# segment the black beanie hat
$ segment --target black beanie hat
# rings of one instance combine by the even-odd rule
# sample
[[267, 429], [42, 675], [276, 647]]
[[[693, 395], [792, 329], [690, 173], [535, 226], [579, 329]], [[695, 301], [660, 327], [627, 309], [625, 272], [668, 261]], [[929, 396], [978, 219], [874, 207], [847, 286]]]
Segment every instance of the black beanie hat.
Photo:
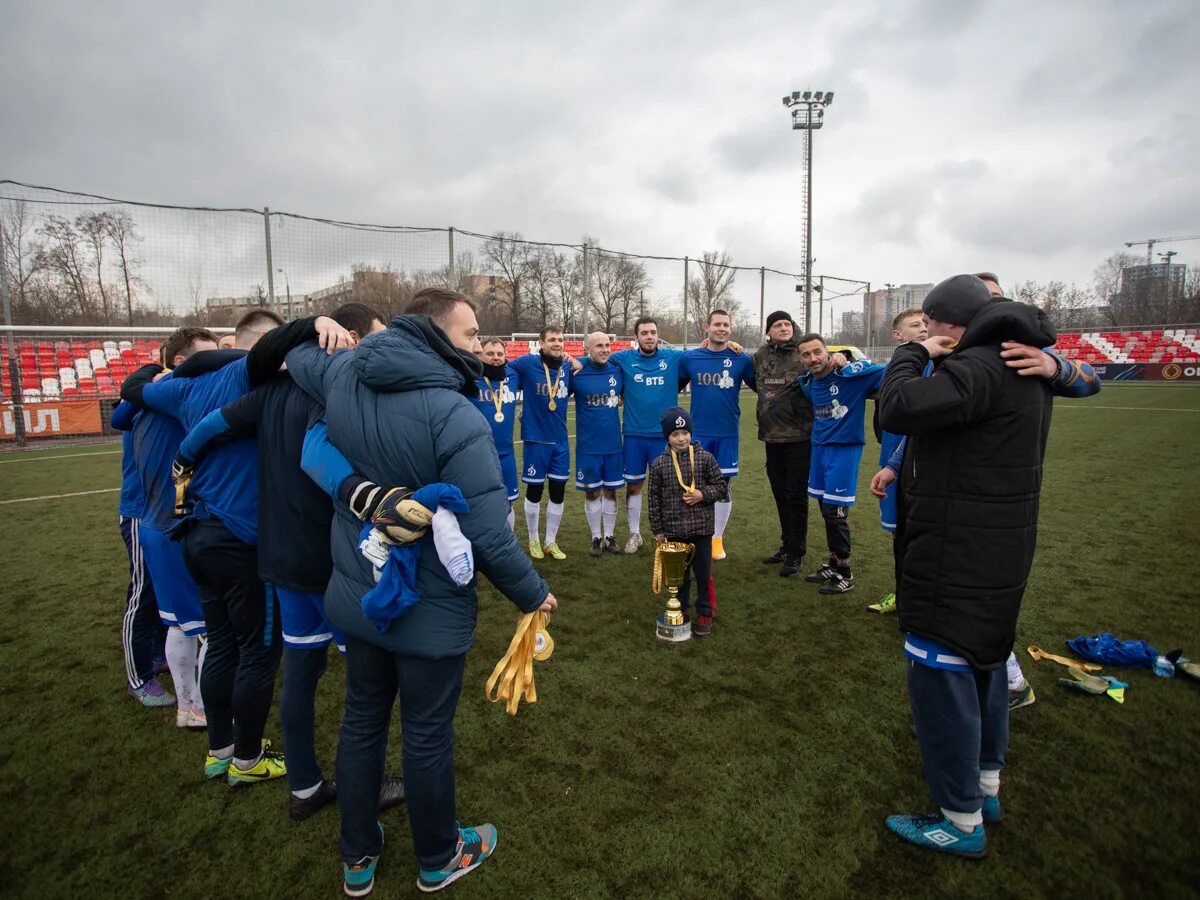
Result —
[[692, 433], [692, 420], [690, 414], [681, 407], [673, 407], [666, 410], [662, 417], [661, 424], [664, 438], [669, 438], [672, 432], [679, 429], [684, 429]]
[[967, 326], [977, 313], [992, 301], [989, 290], [982, 280], [970, 274], [962, 274], [947, 279], [935, 286], [925, 298], [922, 305], [922, 312], [930, 318], [944, 323], [963, 326]]
[[765, 331], [769, 332], [772, 325], [779, 321], [787, 321], [794, 326], [794, 321], [787, 311], [779, 310], [772, 313], [767, 317]]

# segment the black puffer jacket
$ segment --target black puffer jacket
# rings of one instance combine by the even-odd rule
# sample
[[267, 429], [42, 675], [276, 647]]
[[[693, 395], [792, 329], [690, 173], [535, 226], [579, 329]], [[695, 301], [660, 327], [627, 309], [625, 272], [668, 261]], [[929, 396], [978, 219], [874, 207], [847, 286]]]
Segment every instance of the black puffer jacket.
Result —
[[1052, 346], [1056, 333], [1040, 309], [1006, 300], [988, 305], [974, 317], [954, 353], [937, 361], [932, 376], [921, 377], [929, 355], [919, 343], [898, 347], [887, 371], [879, 398], [880, 424], [890, 432], [909, 435], [901, 478], [901, 510], [896, 534], [897, 600], [900, 628], [953, 647], [979, 670], [1002, 666], [1012, 647], [1020, 605], [1035, 550], [1042, 463], [1053, 408], [1049, 385], [1043, 378], [1018, 376], [1000, 357], [1000, 342], [1011, 339], [1036, 346]]
[[768, 341], [753, 355], [753, 361], [757, 395], [757, 419], [759, 440], [769, 443], [789, 443], [810, 441], [813, 422], [813, 408], [797, 381], [798, 377], [807, 371], [800, 359], [794, 340], [779, 344]]

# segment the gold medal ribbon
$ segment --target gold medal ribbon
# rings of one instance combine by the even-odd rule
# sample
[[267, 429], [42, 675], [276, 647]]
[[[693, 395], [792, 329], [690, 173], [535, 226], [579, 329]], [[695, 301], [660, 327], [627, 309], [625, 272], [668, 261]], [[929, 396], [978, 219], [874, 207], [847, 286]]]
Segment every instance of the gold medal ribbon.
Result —
[[557, 391], [562, 380], [563, 374], [563, 370], [561, 364], [557, 371], [557, 378], [551, 384], [550, 372], [547, 364], [543, 360], [543, 367], [549, 395], [549, 409], [553, 411], [556, 407], [555, 399], [557, 395]]
[[1094, 663], [1084, 662], [1045, 652], [1039, 646], [1032, 645], [1027, 648], [1028, 654], [1035, 660], [1048, 660], [1070, 668], [1077, 668], [1085, 672], [1091, 672], [1100, 671], [1102, 667]]
[[533, 660], [542, 661], [549, 658], [553, 651], [554, 643], [546, 629], [549, 618], [544, 612], [536, 611], [524, 614], [519, 618], [516, 630], [507, 652], [494, 669], [486, 684], [485, 694], [490, 703], [504, 701], [508, 715], [516, 715], [521, 697], [533, 704], [537, 699], [533, 669]]
[[500, 380], [498, 387], [493, 387], [489, 379], [485, 375], [484, 380], [492, 394], [492, 401], [497, 415], [501, 415], [503, 403], [502, 391], [504, 384], [504, 379]]
[[677, 452], [673, 449], [671, 450], [674, 469], [678, 483], [687, 492], [695, 490], [696, 478], [694, 444], [689, 444], [688, 448], [689, 458], [689, 462], [691, 466], [691, 485], [685, 484], [682, 475]]

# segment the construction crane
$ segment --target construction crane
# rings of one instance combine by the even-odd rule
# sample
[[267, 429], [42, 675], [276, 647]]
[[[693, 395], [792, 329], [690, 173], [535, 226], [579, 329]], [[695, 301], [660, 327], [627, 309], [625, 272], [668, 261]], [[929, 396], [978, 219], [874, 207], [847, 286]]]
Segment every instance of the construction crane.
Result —
[[1153, 248], [1158, 243], [1200, 240], [1200, 235], [1192, 235], [1190, 236], [1181, 236], [1162, 238], [1156, 238], [1139, 241], [1129, 242], [1125, 242], [1125, 246], [1128, 248], [1138, 245], [1147, 245], [1147, 250], [1146, 265], [1149, 266], [1153, 264]]

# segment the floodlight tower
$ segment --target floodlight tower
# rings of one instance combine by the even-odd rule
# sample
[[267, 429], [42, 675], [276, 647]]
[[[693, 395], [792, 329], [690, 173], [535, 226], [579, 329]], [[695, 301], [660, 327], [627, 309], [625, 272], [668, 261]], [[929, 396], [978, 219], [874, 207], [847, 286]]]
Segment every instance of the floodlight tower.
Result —
[[812, 264], [812, 223], [811, 212], [813, 131], [823, 126], [824, 108], [832, 103], [834, 92], [794, 91], [782, 98], [783, 105], [792, 110], [792, 129], [804, 131], [805, 176], [802, 197], [802, 213], [804, 220], [803, 256], [805, 285], [805, 316], [806, 330], [811, 328]]

